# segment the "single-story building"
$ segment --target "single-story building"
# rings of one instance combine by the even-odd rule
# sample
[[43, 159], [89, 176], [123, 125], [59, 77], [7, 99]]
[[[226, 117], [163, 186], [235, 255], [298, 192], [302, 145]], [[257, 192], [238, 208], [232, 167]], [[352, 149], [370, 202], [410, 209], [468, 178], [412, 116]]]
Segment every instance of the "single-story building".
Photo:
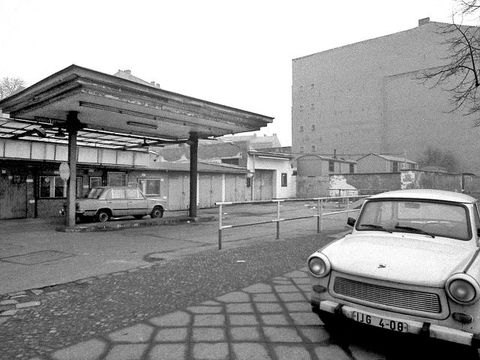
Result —
[[402, 157], [371, 153], [357, 159], [357, 173], [393, 173], [398, 172], [401, 170], [413, 170], [418, 169], [418, 163], [405, 157]]

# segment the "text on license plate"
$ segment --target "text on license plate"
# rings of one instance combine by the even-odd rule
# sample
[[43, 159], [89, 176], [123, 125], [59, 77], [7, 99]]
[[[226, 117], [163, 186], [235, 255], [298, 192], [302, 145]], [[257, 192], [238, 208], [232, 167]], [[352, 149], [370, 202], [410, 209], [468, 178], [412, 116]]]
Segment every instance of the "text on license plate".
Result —
[[353, 312], [353, 320], [357, 322], [365, 324], [383, 328], [398, 332], [408, 332], [408, 327], [407, 323], [383, 318], [365, 314], [360, 312]]

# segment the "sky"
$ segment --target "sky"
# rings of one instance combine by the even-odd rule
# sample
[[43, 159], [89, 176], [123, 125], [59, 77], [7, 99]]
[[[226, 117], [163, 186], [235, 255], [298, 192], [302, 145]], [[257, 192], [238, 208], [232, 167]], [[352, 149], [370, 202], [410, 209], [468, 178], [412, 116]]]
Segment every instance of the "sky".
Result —
[[267, 135], [277, 134], [282, 146], [291, 146], [291, 112], [292, 60], [318, 52], [416, 27], [420, 18], [430, 17], [431, 21], [451, 22], [456, 0], [353, 0], [332, 1], [322, 0], [134, 0], [0, 0], [1, 33], [0, 38], [0, 77], [17, 77], [23, 79], [28, 86], [72, 64], [109, 74], [128, 69], [136, 76], [148, 81], [155, 81], [165, 90], [273, 117], [274, 121], [258, 133]]

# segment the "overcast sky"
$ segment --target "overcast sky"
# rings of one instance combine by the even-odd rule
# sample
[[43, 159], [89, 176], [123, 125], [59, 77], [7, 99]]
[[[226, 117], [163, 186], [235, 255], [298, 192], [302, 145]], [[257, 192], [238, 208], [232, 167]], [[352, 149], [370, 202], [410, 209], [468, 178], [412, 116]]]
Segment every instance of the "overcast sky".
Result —
[[111, 74], [120, 69], [130, 69], [132, 74], [145, 80], [158, 82], [163, 89], [230, 106], [274, 117], [275, 121], [261, 132], [270, 135], [276, 132], [283, 146], [291, 145], [291, 111], [292, 59], [352, 43], [416, 27], [420, 18], [430, 17], [432, 21], [451, 22], [455, 0], [345, 0], [339, 1], [315, 0], [238, 0], [134, 0], [0, 0], [1, 33], [0, 38], [0, 77], [19, 77], [30, 85], [72, 64]]

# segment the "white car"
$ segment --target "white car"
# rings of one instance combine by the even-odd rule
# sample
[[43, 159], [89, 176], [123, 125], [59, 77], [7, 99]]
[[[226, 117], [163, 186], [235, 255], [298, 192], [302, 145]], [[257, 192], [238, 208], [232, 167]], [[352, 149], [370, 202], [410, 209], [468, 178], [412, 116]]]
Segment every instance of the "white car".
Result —
[[348, 224], [353, 227], [352, 233], [323, 247], [308, 258], [308, 265], [312, 286], [311, 298], [312, 310], [327, 324], [340, 318], [401, 333], [412, 333], [480, 348], [480, 256], [479, 231], [480, 227], [479, 206], [476, 199], [463, 194], [438, 190], [399, 190], [372, 196], [363, 205], [357, 220], [349, 217]]
[[139, 219], [146, 215], [150, 215], [153, 218], [162, 218], [165, 210], [165, 202], [163, 199], [146, 197], [137, 187], [119, 186], [103, 186], [97, 187], [91, 189], [87, 197], [88, 198], [76, 200], [76, 216], [81, 219], [86, 218], [93, 218], [100, 222], [106, 222], [112, 217], [134, 216], [135, 218]]

